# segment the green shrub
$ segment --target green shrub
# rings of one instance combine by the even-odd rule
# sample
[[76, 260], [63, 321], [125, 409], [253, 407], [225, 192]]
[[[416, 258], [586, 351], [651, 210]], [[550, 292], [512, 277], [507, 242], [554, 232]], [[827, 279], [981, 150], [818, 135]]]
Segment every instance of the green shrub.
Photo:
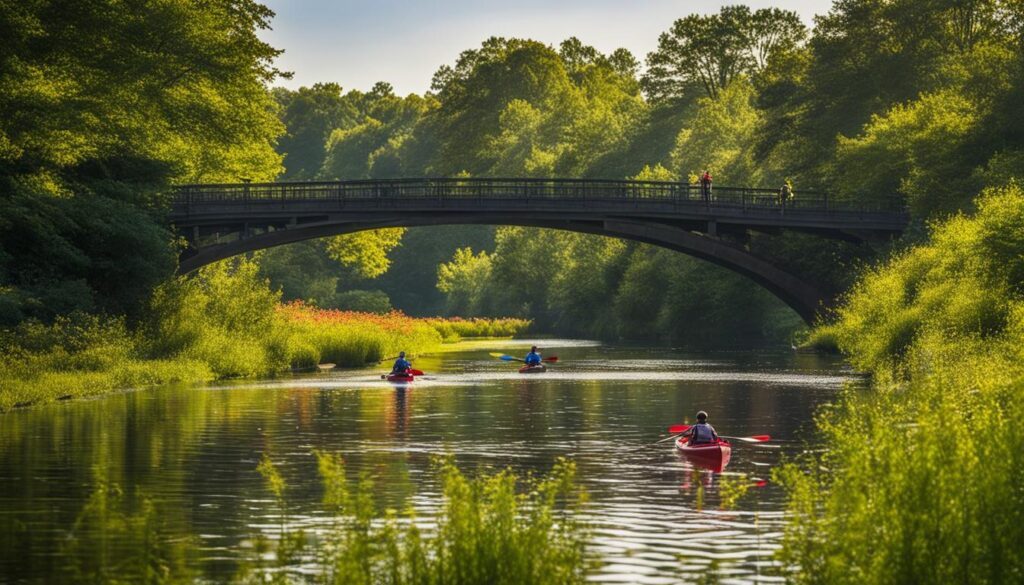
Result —
[[958, 216], [934, 228], [931, 242], [911, 249], [865, 276], [825, 334], [833, 333], [854, 364], [874, 374], [874, 389], [864, 392], [851, 389], [837, 405], [821, 413], [816, 421], [825, 448], [779, 470], [777, 476], [788, 489], [790, 518], [781, 555], [790, 579], [799, 583], [1003, 583], [1024, 581], [1024, 482], [1024, 318], [1024, 294], [1020, 282], [1024, 253], [1024, 192], [1013, 186], [983, 194], [975, 217]]

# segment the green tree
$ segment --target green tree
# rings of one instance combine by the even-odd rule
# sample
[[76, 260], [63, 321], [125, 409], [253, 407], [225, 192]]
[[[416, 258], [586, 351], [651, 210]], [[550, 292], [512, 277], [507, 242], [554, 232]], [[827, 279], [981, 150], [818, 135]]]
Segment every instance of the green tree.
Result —
[[701, 88], [707, 97], [713, 98], [734, 79], [743, 75], [755, 75], [766, 67], [776, 55], [793, 51], [806, 36], [806, 28], [794, 12], [775, 9], [761, 9], [753, 12], [745, 5], [723, 7], [718, 14], [702, 15], [694, 14], [675, 21], [671, 29], [659, 37], [658, 48], [647, 56], [648, 69], [642, 78], [645, 91], [654, 99], [680, 98], [696, 87]]
[[378, 82], [370, 92], [364, 93], [354, 91], [344, 95], [343, 102], [358, 112], [349, 124], [335, 128], [331, 131], [326, 143], [326, 155], [318, 176], [323, 179], [342, 180], [373, 178], [388, 178], [401, 176], [405, 167], [401, 160], [402, 147], [423, 115], [434, 105], [432, 101], [414, 94], [403, 98], [396, 96], [389, 84]]
[[448, 314], [472, 316], [482, 314], [485, 310], [487, 287], [491, 274], [491, 257], [484, 250], [475, 255], [470, 247], [457, 249], [449, 262], [443, 263], [438, 266], [436, 286], [439, 291], [446, 295], [447, 303], [446, 310]]
[[5, 228], [0, 235], [0, 288], [6, 289], [6, 315], [15, 319], [25, 316], [48, 317], [74, 309], [121, 312], [138, 310], [154, 285], [172, 272], [175, 249], [161, 215], [165, 190], [171, 181], [235, 181], [242, 177], [269, 181], [280, 171], [280, 159], [272, 145], [281, 128], [266, 86], [281, 74], [272, 64], [279, 52], [258, 38], [274, 13], [253, 0], [216, 0], [208, 2], [80, 3], [74, 6], [50, 0], [30, 0], [0, 4], [0, 33], [5, 47], [0, 62], [0, 191], [0, 214]]
[[351, 268], [359, 275], [365, 278], [375, 278], [385, 273], [391, 264], [387, 254], [400, 244], [405, 230], [401, 228], [388, 228], [361, 232], [353, 234], [338, 236], [331, 238], [327, 241], [326, 247], [327, 255], [344, 266]]
[[716, 181], [731, 185], [757, 185], [761, 177], [759, 166], [753, 147], [755, 136], [761, 122], [761, 113], [755, 107], [753, 102], [756, 96], [754, 86], [746, 79], [741, 76], [720, 91], [717, 98], [704, 97], [697, 100], [691, 126], [680, 131], [672, 155], [672, 167], [680, 177], [688, 177], [707, 169], [712, 170]]
[[278, 142], [277, 149], [284, 159], [285, 170], [281, 178], [296, 179], [312, 179], [317, 177], [326, 157], [326, 141], [333, 130], [353, 126], [360, 115], [352, 99], [343, 99], [341, 85], [334, 83], [319, 83], [309, 87], [302, 87], [295, 91], [275, 87], [273, 94], [281, 109], [279, 115], [287, 131]]

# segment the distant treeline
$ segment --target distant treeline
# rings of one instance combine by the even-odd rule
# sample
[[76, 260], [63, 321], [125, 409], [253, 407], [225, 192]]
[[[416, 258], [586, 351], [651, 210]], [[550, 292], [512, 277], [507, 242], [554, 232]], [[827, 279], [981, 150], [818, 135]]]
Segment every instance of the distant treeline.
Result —
[[[383, 81], [369, 91], [344, 91], [337, 83], [273, 91], [287, 132], [279, 144], [287, 179], [351, 179], [426, 176], [555, 176], [693, 181], [706, 168], [718, 184], [778, 187], [790, 180], [798, 199], [802, 189], [822, 189], [841, 199], [867, 202], [898, 195], [911, 207], [916, 221], [906, 241], [921, 240], [927, 221], [972, 208], [972, 198], [981, 188], [1002, 184], [1024, 165], [1020, 147], [1023, 124], [1015, 104], [1021, 100], [1019, 7], [1003, 2], [932, 3], [862, 1], [838, 3], [809, 30], [793, 12], [732, 6], [710, 15], [691, 15], [669, 24], [644, 64], [623, 48], [606, 55], [572, 37], [555, 47], [524, 39], [491, 38], [438, 70], [427, 94], [398, 96]], [[454, 227], [410, 230], [398, 246], [399, 238], [377, 239], [381, 271], [393, 260], [391, 271], [372, 280], [337, 267], [337, 245], [329, 241], [270, 251], [263, 265], [287, 295], [340, 306], [393, 303], [416, 314], [518, 315], [534, 319], [540, 327], [570, 334], [704, 342], [787, 336], [798, 320], [773, 297], [736, 275], [685, 256], [644, 245], [535, 229]], [[749, 245], [798, 275], [808, 275], [835, 291], [844, 291], [879, 250], [805, 236], [754, 234]], [[300, 262], [299, 275], [288, 270]]]
[[[603, 54], [573, 37], [555, 47], [524, 39], [491, 38], [438, 69], [429, 93], [398, 97], [385, 82], [364, 93], [325, 83], [294, 91], [271, 87], [283, 74], [273, 66], [279, 51], [258, 39], [274, 14], [254, 1], [156, 2], [135, 9], [99, 2], [71, 11], [54, 0], [28, 0], [0, 9], [5, 49], [0, 72], [0, 324], [14, 325], [29, 317], [46, 321], [77, 311], [141, 317], [156, 287], [171, 277], [179, 246], [164, 217], [167, 187], [174, 182], [292, 179], [358, 179], [424, 175], [626, 177], [687, 181], [707, 168], [717, 183], [777, 187], [790, 180], [796, 196], [813, 187], [853, 201], [901, 195], [914, 211], [917, 225], [970, 208], [979, 189], [1002, 184], [1024, 167], [1019, 3], [997, 1], [935, 2], [840, 1], [810, 29], [792, 12], [735, 6], [666, 23], [657, 48], [642, 61], [623, 49]], [[387, 311], [394, 305], [415, 314], [507, 315], [533, 319], [537, 327], [571, 334], [709, 342], [788, 335], [798, 321], [779, 301], [740, 277], [677, 253], [598, 237], [515, 228], [463, 227], [369, 232], [273, 249], [261, 258], [261, 270], [286, 296], [327, 307]], [[753, 234], [749, 247], [837, 291], [846, 289], [877, 250], [806, 236]], [[907, 241], [926, 237], [919, 226]]]

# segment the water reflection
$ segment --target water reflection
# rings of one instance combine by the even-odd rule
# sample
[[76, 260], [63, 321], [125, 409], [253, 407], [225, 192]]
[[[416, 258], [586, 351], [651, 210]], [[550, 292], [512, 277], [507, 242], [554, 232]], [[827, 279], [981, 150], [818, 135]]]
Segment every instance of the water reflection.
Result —
[[[401, 507], [410, 500], [427, 515], [436, 505], [437, 488], [430, 470], [430, 455], [451, 451], [464, 469], [510, 466], [519, 471], [548, 471], [557, 456], [573, 457], [594, 501], [589, 518], [596, 524], [593, 552], [601, 556], [600, 581], [657, 583], [691, 579], [713, 566], [721, 575], [740, 580], [762, 579], [781, 534], [782, 492], [772, 483], [749, 489], [736, 510], [720, 511], [722, 478], [739, 477], [756, 485], [783, 456], [799, 448], [816, 406], [831, 399], [851, 373], [834, 360], [788, 354], [744, 353], [693, 355], [647, 348], [608, 348], [589, 343], [547, 340], [542, 345], [563, 359], [549, 374], [526, 377], [486, 354], [490, 351], [515, 351], [532, 343], [527, 339], [512, 346], [475, 342], [463, 350], [416, 361], [430, 375], [403, 389], [379, 380], [379, 371], [334, 372], [268, 382], [220, 384], [212, 388], [172, 387], [16, 411], [0, 417], [0, 582], [54, 582], [67, 575], [54, 558], [64, 558], [69, 535], [102, 534], [114, 552], [135, 537], [76, 520], [96, 495], [96, 469], [103, 469], [102, 484], [119, 486], [125, 518], [152, 518], [145, 505], [159, 511], [159, 522], [142, 523], [164, 543], [194, 542], [198, 555], [180, 554], [163, 562], [213, 580], [233, 573], [241, 544], [260, 531], [275, 531], [278, 518], [255, 467], [264, 453], [270, 453], [290, 485], [291, 521], [312, 528], [325, 521], [312, 449], [342, 452], [353, 475], [366, 470], [379, 477], [379, 505]], [[647, 447], [667, 426], [686, 422], [699, 408], [710, 412], [718, 431], [731, 435], [769, 434], [792, 442], [778, 448], [734, 443], [730, 462], [722, 475], [695, 466], [669, 443]]]

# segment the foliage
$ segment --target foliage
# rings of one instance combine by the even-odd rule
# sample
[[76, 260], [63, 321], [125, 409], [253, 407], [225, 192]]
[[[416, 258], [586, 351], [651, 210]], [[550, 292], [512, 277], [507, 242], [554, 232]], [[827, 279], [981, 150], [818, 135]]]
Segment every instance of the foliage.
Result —
[[880, 199], [879, 195], [900, 193], [906, 196], [915, 212], [926, 218], [939, 211], [947, 214], [969, 206], [970, 193], [976, 192], [979, 186], [968, 157], [962, 152], [965, 140], [970, 139], [983, 112], [958, 92], [945, 91], [937, 94], [924, 95], [909, 105], [899, 105], [882, 117], [874, 117], [861, 135], [853, 139], [840, 138], [834, 164], [837, 196], [849, 200], [869, 201]]
[[430, 324], [407, 316], [397, 311], [381, 315], [370, 313], [320, 309], [296, 302], [278, 307], [276, 314], [284, 319], [286, 328], [291, 340], [308, 344], [315, 348], [322, 362], [334, 363], [340, 366], [358, 366], [381, 361], [404, 350], [413, 353], [428, 351], [441, 343], [441, 336]]
[[454, 253], [450, 262], [439, 264], [437, 275], [437, 289], [446, 295], [447, 303], [446, 309], [448, 314], [461, 315], [479, 314], [487, 301], [489, 280], [491, 276], [491, 257], [484, 250], [475, 255], [470, 247], [457, 249]]
[[60, 550], [62, 581], [69, 583], [148, 584], [192, 583], [196, 577], [188, 565], [195, 562], [196, 544], [188, 539], [178, 539], [172, 542], [162, 536], [163, 523], [153, 500], [141, 494], [126, 494], [120, 486], [106, 478], [107, 471], [101, 464], [93, 468], [93, 485], [90, 497], [76, 518]]
[[675, 21], [670, 30], [659, 37], [658, 49], [647, 56], [648, 69], [643, 78], [644, 90], [654, 99], [676, 98], [685, 96], [694, 87], [700, 87], [708, 98], [717, 99], [719, 92], [741, 76], [756, 75], [780, 55], [796, 50], [808, 32], [796, 13], [775, 8], [766, 8], [752, 11], [745, 5], [724, 6], [718, 14], [701, 15], [693, 14]]
[[0, 288], [8, 288], [0, 320], [9, 325], [28, 317], [49, 320], [76, 310], [138, 315], [155, 286], [172, 274], [175, 245], [163, 218], [164, 193], [171, 181], [215, 181], [274, 178], [281, 164], [271, 144], [282, 129], [265, 86], [280, 75], [271, 63], [279, 52], [257, 38], [274, 13], [253, 0], [162, 1], [133, 5], [104, 2], [84, 3], [69, 10], [67, 3], [48, 0], [4, 2], [0, 10], [0, 35], [5, 40], [0, 75]]
[[715, 180], [728, 185], [746, 185], [761, 184], [761, 176], [752, 146], [757, 129], [760, 123], [760, 114], [754, 105], [755, 93], [753, 85], [745, 78], [739, 78], [720, 90], [717, 99], [701, 98], [696, 101], [694, 119], [697, 123], [693, 127], [684, 129], [677, 136], [675, 148], [672, 153], [673, 168], [679, 177], [699, 176], [704, 170], [711, 170]]
[[353, 268], [358, 276], [366, 278], [373, 278], [381, 275], [387, 271], [390, 264], [388, 253], [399, 245], [405, 230], [401, 228], [390, 228], [366, 231], [354, 234], [333, 237], [326, 244], [327, 255], [344, 266]]
[[475, 320], [414, 319], [397, 312], [371, 313], [320, 309], [297, 302], [281, 305], [279, 293], [273, 292], [259, 275], [256, 261], [237, 259], [205, 266], [195, 277], [174, 279], [161, 286], [153, 297], [149, 320], [133, 331], [123, 318], [110, 318], [78, 313], [47, 324], [30, 319], [11, 329], [0, 330], [0, 412], [19, 406], [173, 382], [198, 382], [225, 377], [271, 375], [287, 370], [310, 368], [324, 361], [343, 366], [364, 366], [405, 350], [418, 354], [436, 348], [444, 338], [454, 340], [461, 336], [510, 336], [526, 328], [530, 323], [515, 319]]
[[211, 379], [213, 375], [206, 364], [193, 360], [148, 360], [143, 358], [140, 339], [128, 331], [123, 319], [106, 320], [93, 316], [77, 313], [48, 325], [31, 319], [10, 330], [0, 330], [0, 413], [19, 406], [70, 398], [95, 395], [117, 389], [175, 382], [198, 382]]
[[317, 177], [325, 179], [353, 179], [402, 177], [404, 169], [400, 159], [408, 154], [404, 149], [409, 148], [405, 141], [415, 142], [411, 135], [416, 123], [435, 106], [432, 99], [413, 94], [403, 98], [396, 96], [389, 84], [380, 82], [368, 93], [351, 91], [342, 97], [337, 105], [345, 109], [348, 116], [344, 123], [332, 127], [325, 146], [325, 155]]
[[[587, 527], [576, 519], [586, 501], [586, 493], [575, 484], [576, 465], [560, 459], [546, 477], [521, 479], [508, 470], [467, 479], [450, 456], [435, 461], [441, 487], [442, 503], [435, 520], [437, 528], [427, 537], [411, 509], [401, 520], [393, 509], [379, 513], [372, 498], [374, 481], [365, 474], [354, 487], [348, 480], [341, 456], [317, 452], [318, 466], [324, 489], [324, 505], [334, 517], [334, 525], [316, 546], [316, 564], [322, 573], [316, 582], [333, 583], [452, 583], [456, 584], [583, 583], [587, 564], [583, 556]], [[277, 476], [266, 458], [260, 468], [270, 482]], [[245, 577], [254, 582], [263, 582], [263, 573], [252, 571]], [[285, 531], [280, 542], [288, 545], [297, 541]], [[300, 574], [293, 573], [289, 582], [305, 582]], [[271, 484], [275, 494], [283, 493], [283, 484]], [[289, 569], [289, 564], [278, 559], [278, 571]], [[289, 559], [300, 551], [288, 551]]]
[[945, 583], [969, 576], [976, 583], [1016, 582], [1024, 573], [1024, 557], [1016, 543], [1024, 539], [1020, 478], [1024, 476], [1024, 437], [1020, 430], [1024, 390], [1021, 354], [1024, 310], [1022, 256], [1024, 245], [1024, 192], [1015, 185], [982, 194], [975, 217], [958, 216], [935, 226], [929, 243], [915, 246], [864, 276], [841, 310], [832, 331], [855, 365], [875, 373], [875, 389], [866, 393], [851, 390], [834, 409], [824, 411], [817, 422], [827, 447], [820, 455], [778, 473], [790, 491], [791, 522], [786, 535], [783, 559], [802, 568], [790, 577], [799, 582], [892, 582]]
[[456, 317], [444, 319], [440, 318], [431, 318], [422, 320], [438, 331], [446, 342], [457, 341], [464, 337], [513, 337], [526, 331], [531, 326], [531, 321], [523, 319], [509, 318], [485, 319], [478, 318], [466, 319]]
[[257, 263], [240, 258], [209, 265], [201, 269], [196, 278], [180, 278], [167, 282], [157, 290], [153, 300], [151, 326], [154, 355], [182, 357], [207, 362], [218, 377], [270, 374], [288, 367], [286, 337], [281, 335], [282, 327], [275, 310], [279, 302], [279, 293], [272, 292], [264, 281], [259, 279]]
[[354, 100], [343, 97], [341, 86], [335, 83], [318, 83], [310, 87], [302, 87], [294, 91], [279, 87], [274, 89], [272, 93], [280, 107], [279, 116], [287, 131], [278, 142], [277, 150], [284, 157], [283, 164], [285, 169], [282, 178], [291, 179], [312, 179], [317, 177], [327, 155], [326, 141], [333, 130], [352, 126], [359, 117], [359, 112]]
[[[723, 344], [740, 337], [785, 341], [799, 325], [794, 314], [762, 290], [752, 290], [744, 278], [701, 261], [667, 250], [589, 235], [522, 228], [499, 228], [495, 253], [474, 255], [470, 249], [458, 250], [450, 263], [442, 264], [438, 274], [438, 288], [448, 296], [450, 313], [466, 315], [515, 315], [543, 323], [557, 331], [569, 334], [631, 339], [661, 339], [681, 342]], [[744, 300], [738, 308], [731, 300], [741, 296]]]
[[382, 291], [376, 290], [372, 291], [364, 290], [351, 290], [336, 294], [335, 301], [336, 308], [341, 310], [374, 313], [389, 313], [393, 309], [388, 295]]

